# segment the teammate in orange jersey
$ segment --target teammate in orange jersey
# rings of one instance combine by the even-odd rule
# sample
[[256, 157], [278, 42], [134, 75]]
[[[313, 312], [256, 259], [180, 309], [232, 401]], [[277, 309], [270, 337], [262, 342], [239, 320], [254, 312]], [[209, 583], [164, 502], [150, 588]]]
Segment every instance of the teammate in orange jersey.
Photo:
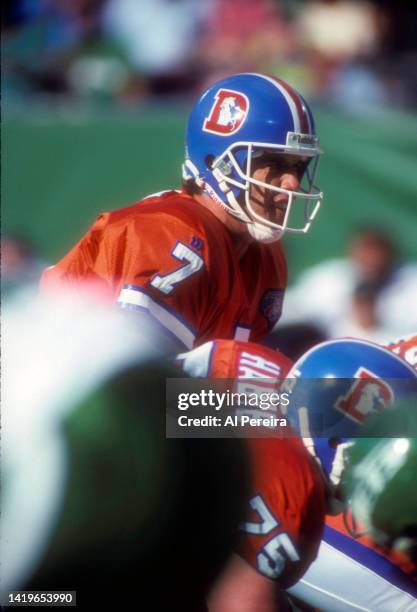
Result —
[[[382, 553], [368, 537], [354, 535], [345, 527], [343, 515], [327, 516], [323, 540], [318, 550], [325, 509], [323, 498], [324, 480], [317, 479], [317, 467], [305, 458], [306, 451], [300, 439], [275, 437], [270, 439], [247, 439], [252, 469], [252, 496], [249, 500], [250, 513], [242, 527], [243, 535], [227, 570], [213, 591], [210, 601], [210, 612], [266, 610], [274, 609], [274, 600], [283, 588], [291, 587], [291, 593], [320, 609], [343, 612], [362, 606], [373, 610], [376, 601], [382, 611], [400, 608], [411, 611], [415, 605], [415, 586], [407, 575], [410, 568], [403, 565], [400, 558]], [[236, 378], [237, 391], [242, 392], [255, 388], [271, 392], [271, 382], [276, 385], [286, 376], [291, 364], [282, 354], [252, 343], [225, 341], [213, 341], [180, 356], [185, 370], [194, 377]], [[368, 347], [378, 353], [376, 345], [350, 339], [335, 342], [341, 355], [346, 343], [350, 352], [352, 343], [357, 346], [359, 354]], [[370, 366], [370, 357], [363, 354], [363, 362]]]
[[[348, 502], [341, 493], [350, 454], [361, 434], [360, 424], [368, 420], [372, 423], [375, 416], [394, 401], [405, 395], [414, 406], [417, 389], [417, 376], [410, 365], [384, 348], [370, 342], [351, 338], [324, 342], [311, 349], [295, 363], [289, 377], [293, 374], [300, 379], [333, 379], [333, 383], [321, 391], [307, 392], [305, 387], [294, 385], [287, 416], [297, 420], [310, 450], [317, 458], [329, 482], [329, 490], [333, 492], [329, 507], [336, 516], [327, 516], [322, 542], [316, 559], [299, 582], [289, 592], [316, 609], [334, 612], [349, 612], [364, 610], [383, 612], [415, 610], [417, 605], [417, 586], [408, 574], [415, 569], [409, 563], [405, 565], [399, 556], [380, 549], [352, 520]], [[364, 391], [369, 383], [380, 389], [375, 396]], [[378, 486], [380, 473], [378, 465], [374, 478]], [[317, 427], [318, 423], [323, 424], [319, 433]], [[386, 412], [396, 412], [391, 406]], [[348, 379], [357, 379], [352, 385]], [[391, 428], [391, 435], [397, 435]]]
[[183, 191], [161, 192], [129, 207], [100, 215], [86, 236], [59, 262], [44, 273], [42, 287], [52, 287], [69, 284], [79, 288], [83, 282], [91, 282], [109, 300], [116, 302], [124, 309], [134, 310], [145, 324], [158, 329], [167, 352], [179, 352], [215, 338], [259, 340], [275, 325], [280, 316], [287, 279], [286, 260], [279, 240], [285, 232], [306, 233], [323, 199], [314, 182], [320, 150], [310, 109], [298, 93], [281, 80], [259, 74], [239, 74], [227, 78], [210, 87], [196, 103], [190, 115], [186, 140], [186, 156], [183, 168]]
[[[209, 612], [275, 612], [279, 609], [287, 609], [282, 591], [297, 582], [316, 557], [323, 531], [326, 500], [326, 486], [317, 463], [308, 452], [301, 439], [287, 432], [283, 435], [278, 431], [271, 430], [268, 438], [247, 438], [247, 444], [251, 473], [250, 495], [246, 520], [241, 526], [241, 538], [222, 577], [215, 587], [209, 600]], [[228, 340], [216, 340], [205, 344], [189, 352], [178, 356], [184, 370], [193, 377], [234, 379], [234, 391], [247, 394], [255, 388], [259, 394], [271, 392], [287, 374], [293, 364], [283, 354], [254, 343]], [[260, 410], [245, 408], [244, 412], [259, 416]], [[267, 411], [275, 411], [272, 405]], [[277, 406], [274, 414], [280, 414]]]
[[387, 344], [387, 348], [404, 359], [413, 367], [417, 370], [417, 333], [398, 339], [388, 345]]

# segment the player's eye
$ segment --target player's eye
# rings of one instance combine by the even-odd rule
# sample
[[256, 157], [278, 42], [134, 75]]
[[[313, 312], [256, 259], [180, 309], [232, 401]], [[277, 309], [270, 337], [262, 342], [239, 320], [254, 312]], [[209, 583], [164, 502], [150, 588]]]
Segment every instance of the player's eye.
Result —
[[308, 167], [310, 160], [301, 160], [295, 164], [294, 167], [295, 171], [300, 179], [301, 178], [302, 178]]
[[295, 172], [299, 177], [303, 175], [311, 159], [300, 159], [292, 155], [279, 154], [267, 152], [253, 158], [253, 166], [256, 168], [266, 167], [268, 166], [279, 172]]

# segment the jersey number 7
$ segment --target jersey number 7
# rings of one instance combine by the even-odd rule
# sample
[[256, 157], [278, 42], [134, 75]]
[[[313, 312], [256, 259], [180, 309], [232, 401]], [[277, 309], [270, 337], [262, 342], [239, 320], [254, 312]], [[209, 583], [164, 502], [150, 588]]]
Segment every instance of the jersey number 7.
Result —
[[183, 243], [178, 241], [170, 254], [176, 259], [182, 262], [186, 262], [186, 264], [174, 271], [165, 275], [160, 275], [158, 274], [152, 279], [150, 285], [167, 295], [172, 292], [176, 285], [197, 272], [204, 266], [204, 260], [198, 254]]

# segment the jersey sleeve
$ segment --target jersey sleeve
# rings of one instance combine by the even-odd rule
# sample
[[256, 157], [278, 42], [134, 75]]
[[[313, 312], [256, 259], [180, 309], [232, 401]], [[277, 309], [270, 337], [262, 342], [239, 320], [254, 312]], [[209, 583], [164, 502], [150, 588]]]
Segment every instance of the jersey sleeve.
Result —
[[177, 358], [183, 370], [193, 377], [239, 379], [263, 379], [272, 380], [276, 384], [287, 375], [292, 366], [292, 361], [279, 351], [271, 349], [255, 343], [235, 340], [228, 340], [220, 339], [205, 343], [194, 350], [181, 354]]
[[191, 348], [203, 319], [210, 320], [212, 299], [210, 295], [211, 287], [208, 277], [208, 269], [210, 265], [209, 248], [205, 235], [185, 222], [167, 213], [140, 214], [131, 219], [119, 218], [117, 213], [106, 213], [100, 216], [86, 235], [59, 263], [45, 271], [41, 283], [42, 288], [67, 285], [85, 292], [87, 285], [99, 288], [100, 294], [119, 304], [121, 308], [146, 313], [160, 326], [179, 340], [184, 347]]
[[417, 370], [417, 334], [414, 334], [398, 339], [387, 345], [386, 347], [409, 363], [413, 368]]
[[214, 378], [259, 379], [271, 379], [277, 384], [279, 380], [285, 378], [292, 366], [292, 362], [284, 354], [279, 351], [268, 348], [256, 343], [233, 340], [217, 340], [211, 361], [211, 365], [210, 376]]
[[[325, 485], [319, 469], [299, 438], [293, 437], [251, 438], [246, 439], [249, 462], [251, 467], [250, 492], [247, 517], [241, 528], [241, 535], [236, 551], [257, 571], [268, 578], [277, 581], [285, 588], [294, 583], [303, 575], [316, 556], [322, 533], [325, 511]], [[254, 343], [231, 340], [214, 340], [178, 357], [185, 372], [192, 376], [231, 379], [236, 382], [233, 391], [252, 392], [255, 386], [260, 392], [271, 392], [277, 389], [280, 380], [286, 376], [292, 365], [291, 361], [281, 353]], [[245, 389], [246, 380], [251, 386]]]
[[318, 469], [298, 438], [273, 439], [248, 439], [252, 472], [252, 495], [249, 502], [249, 510], [246, 521], [241, 526], [242, 534], [236, 551], [260, 573], [273, 580], [277, 580], [283, 588], [287, 588], [299, 580], [316, 557], [323, 531], [325, 511], [325, 486]]
[[105, 229], [108, 223], [109, 213], [102, 213], [97, 219], [86, 235], [55, 265], [49, 267], [43, 272], [40, 283], [40, 291], [48, 291], [71, 290], [75, 292], [84, 293], [91, 290], [110, 299], [112, 295], [111, 286], [110, 266], [106, 265]]

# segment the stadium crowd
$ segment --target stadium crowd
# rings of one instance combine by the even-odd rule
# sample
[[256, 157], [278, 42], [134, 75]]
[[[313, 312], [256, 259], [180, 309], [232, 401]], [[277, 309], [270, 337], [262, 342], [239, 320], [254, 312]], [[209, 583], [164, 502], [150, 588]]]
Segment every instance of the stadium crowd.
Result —
[[417, 102], [415, 82], [417, 55], [415, 39], [416, 14], [411, 5], [386, 1], [324, 0], [210, 0], [140, 0], [7, 0], [2, 8], [3, 66], [3, 94], [15, 101], [29, 94], [55, 99], [76, 100], [90, 98], [136, 105], [151, 98], [175, 98], [193, 95], [223, 75], [244, 71], [257, 71], [278, 74], [289, 80], [308, 97], [341, 106], [353, 112], [364, 112], [379, 105], [414, 107]]

